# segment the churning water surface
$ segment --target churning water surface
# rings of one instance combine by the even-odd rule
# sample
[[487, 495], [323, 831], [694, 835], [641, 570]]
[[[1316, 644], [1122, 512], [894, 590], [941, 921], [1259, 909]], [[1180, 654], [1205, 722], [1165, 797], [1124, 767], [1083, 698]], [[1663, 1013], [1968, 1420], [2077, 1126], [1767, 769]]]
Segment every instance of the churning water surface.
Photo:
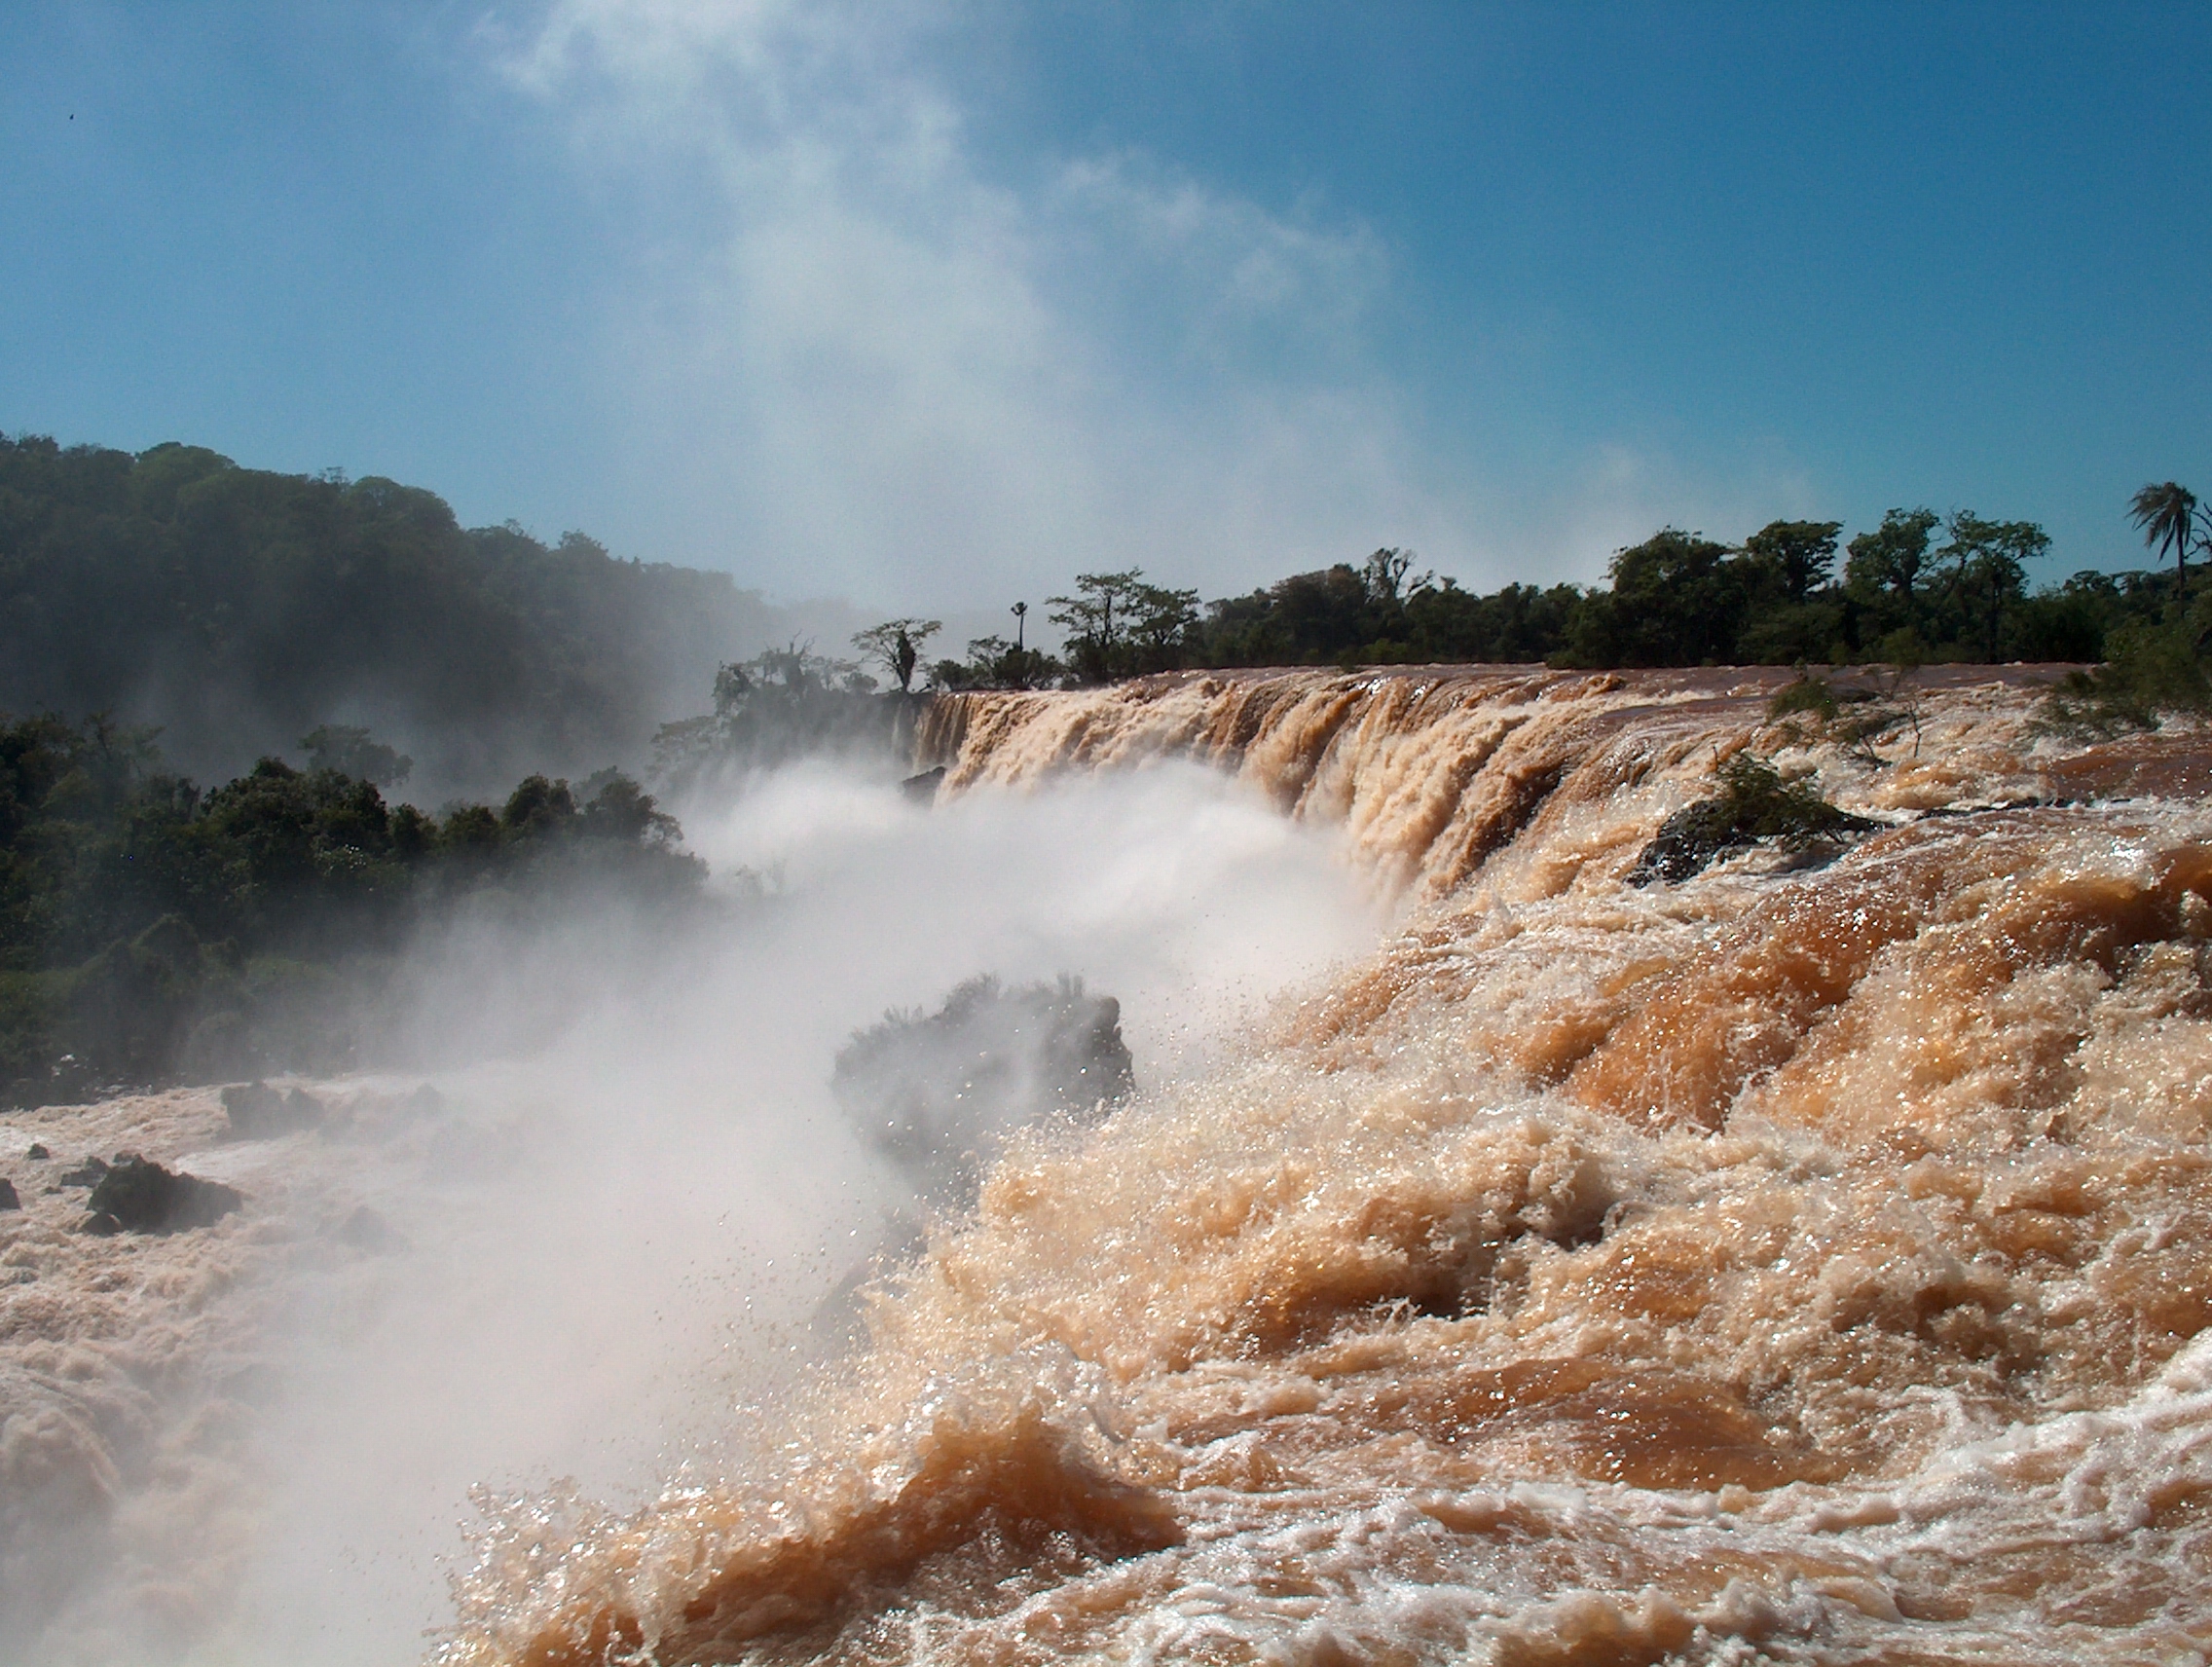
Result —
[[[2212, 1355], [2196, 1341], [2212, 1313], [2212, 817], [2204, 739], [2189, 731], [2086, 747], [2037, 734], [2030, 676], [1955, 672], [1868, 689], [1880, 728], [1767, 719], [1779, 675], [1723, 672], [1588, 677], [1498, 670], [1179, 677], [1097, 693], [940, 701], [920, 739], [946, 783], [927, 815], [824, 776], [793, 779], [699, 836], [764, 887], [751, 980], [597, 1011], [553, 1054], [452, 1090], [558, 1186], [453, 1230], [455, 1280], [501, 1269], [476, 1311], [443, 1297], [384, 1454], [415, 1437], [455, 1447], [408, 1501], [446, 1502], [461, 1479], [500, 1480], [460, 1580], [428, 1650], [443, 1663], [1160, 1660], [1286, 1662], [2201, 1661], [2212, 1637]], [[1017, 1136], [959, 1217], [865, 1294], [866, 1338], [832, 1346], [809, 1317], [897, 1194], [819, 1109], [824, 1059], [846, 1030], [985, 967], [1018, 978], [1075, 969], [1123, 996], [1143, 1093], [1100, 1127]], [[195, 1247], [77, 1248], [19, 1227], [6, 1262], [58, 1281], [55, 1326], [105, 1278], [126, 1339], [208, 1278], [366, 1296], [320, 1326], [351, 1352], [408, 1311], [409, 1278], [254, 1275], [303, 1254], [240, 1220]], [[1678, 886], [1628, 883], [1639, 849], [1746, 745], [1879, 827], [1841, 851], [1741, 850]], [[242, 1613], [269, 1603], [268, 1523], [313, 1518], [265, 1437], [183, 1429], [177, 1451], [238, 1454]], [[472, 1447], [443, 1432], [563, 1407], [561, 1437]], [[115, 1482], [96, 1544], [112, 1563], [151, 1481]], [[342, 1170], [266, 1186], [335, 1211]], [[73, 1597], [47, 1623], [53, 1656], [98, 1618]], [[302, 1404], [301, 1370], [246, 1408]], [[328, 1549], [275, 1583], [329, 1581]], [[1002, 891], [1043, 903], [964, 920]], [[374, 1486], [334, 1501], [342, 1529]]]

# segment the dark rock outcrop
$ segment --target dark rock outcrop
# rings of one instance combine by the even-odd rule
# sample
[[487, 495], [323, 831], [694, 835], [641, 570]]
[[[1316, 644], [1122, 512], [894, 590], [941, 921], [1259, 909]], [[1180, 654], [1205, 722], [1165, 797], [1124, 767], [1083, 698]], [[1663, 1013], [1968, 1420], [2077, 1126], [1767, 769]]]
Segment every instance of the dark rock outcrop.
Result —
[[907, 798], [923, 804], [931, 804], [947, 773], [946, 767], [941, 765], [904, 779], [900, 783], [901, 791]]
[[351, 1247], [373, 1254], [393, 1253], [409, 1249], [409, 1241], [375, 1211], [365, 1204], [356, 1206], [335, 1230], [335, 1237]]
[[399, 1115], [411, 1119], [441, 1118], [448, 1114], [450, 1106], [444, 1094], [430, 1083], [423, 1083], [396, 1102], [393, 1110]]
[[[207, 1226], [243, 1204], [243, 1197], [234, 1188], [185, 1173], [171, 1171], [136, 1154], [121, 1154], [93, 1187], [87, 1203], [94, 1218], [106, 1217], [122, 1229], [146, 1233], [166, 1233]], [[87, 1221], [87, 1232], [102, 1231], [92, 1221]]]
[[270, 1138], [320, 1126], [329, 1114], [321, 1101], [297, 1086], [283, 1094], [260, 1081], [223, 1088], [221, 1098], [230, 1122], [229, 1138], [240, 1140]]
[[854, 1038], [836, 1056], [831, 1087], [841, 1110], [863, 1138], [903, 1168], [926, 1195], [956, 1205], [971, 1201], [981, 1167], [1014, 1130], [1055, 1114], [1088, 1120], [1125, 1097], [1133, 1090], [1132, 1058], [1120, 1031], [1118, 1000], [1088, 994], [1080, 978], [1009, 989], [984, 976], [957, 986], [935, 1015], [895, 1013]]
[[17, 1210], [21, 1208], [20, 1200], [11, 1179], [0, 1177], [0, 1210]]
[[1834, 856], [1853, 838], [1879, 829], [1883, 824], [1843, 811], [1799, 783], [1785, 783], [1772, 767], [1741, 752], [1721, 764], [1716, 772], [1722, 792], [1668, 816], [1626, 875], [1630, 885], [1677, 884], [1690, 878], [1723, 856], [1766, 842], [1809, 862]]

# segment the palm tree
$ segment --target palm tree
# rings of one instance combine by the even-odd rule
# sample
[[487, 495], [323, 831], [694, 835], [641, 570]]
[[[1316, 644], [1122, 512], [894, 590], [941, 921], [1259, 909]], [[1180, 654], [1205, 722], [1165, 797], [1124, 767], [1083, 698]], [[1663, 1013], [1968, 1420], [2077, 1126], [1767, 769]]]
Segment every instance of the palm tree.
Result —
[[2144, 533], [2147, 546], [2156, 549], [2162, 545], [2170, 549], [2177, 564], [2177, 593], [2186, 583], [2186, 553], [2194, 532], [2197, 501], [2193, 492], [2172, 481], [2146, 485], [2131, 498], [2130, 520]]

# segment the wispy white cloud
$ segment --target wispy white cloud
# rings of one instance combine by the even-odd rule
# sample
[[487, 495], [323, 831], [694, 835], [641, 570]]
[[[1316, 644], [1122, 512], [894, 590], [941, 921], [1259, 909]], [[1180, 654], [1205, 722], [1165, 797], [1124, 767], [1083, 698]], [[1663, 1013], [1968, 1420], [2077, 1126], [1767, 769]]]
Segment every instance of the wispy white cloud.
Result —
[[554, 114], [573, 160], [634, 240], [595, 329], [602, 403], [632, 476], [654, 482], [654, 508], [627, 531], [637, 545], [724, 565], [786, 596], [841, 592], [867, 606], [954, 610], [1062, 587], [1077, 571], [1130, 565], [1214, 594], [1393, 542], [1479, 586], [1517, 576], [1596, 577], [1609, 549], [1680, 513], [1682, 472], [1651, 447], [1600, 449], [1532, 479], [1497, 480], [1426, 442], [1417, 395], [1382, 357], [1373, 321], [1393, 304], [1394, 251], [1360, 219], [1312, 201], [1266, 205], [1134, 148], [1053, 158], [984, 156], [940, 66], [966, 21], [951, 0], [554, 0], [549, 8], [488, 21], [481, 42], [498, 76]]
[[963, 114], [930, 63], [949, 15], [939, 5], [788, 5], [779, 0], [560, 0], [526, 22], [494, 20], [484, 35], [500, 74], [562, 116], [577, 163], [606, 193], [661, 194], [670, 178], [705, 185], [714, 200], [660, 204], [645, 219], [665, 229], [666, 247], [636, 259], [604, 330], [605, 387], [634, 456], [664, 472], [663, 537], [689, 552], [762, 571], [777, 589], [840, 588], [877, 601], [936, 607], [1063, 584], [1077, 569], [1135, 562], [1163, 576], [1215, 589], [1358, 553], [1379, 541], [1462, 541], [1466, 505], [1427, 486], [1396, 391], [1366, 351], [1363, 320], [1388, 281], [1388, 252], [1359, 222], [1301, 204], [1281, 211], [1225, 193], [1133, 150], [995, 168], [976, 154]]

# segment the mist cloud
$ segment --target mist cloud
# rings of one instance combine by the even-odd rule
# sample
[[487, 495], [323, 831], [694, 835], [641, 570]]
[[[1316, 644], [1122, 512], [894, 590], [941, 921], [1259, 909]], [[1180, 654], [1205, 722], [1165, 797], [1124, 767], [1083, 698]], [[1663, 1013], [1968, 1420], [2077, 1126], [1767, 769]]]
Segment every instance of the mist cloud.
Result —
[[[1393, 544], [1481, 589], [1514, 578], [1596, 578], [1612, 549], [1670, 520], [1736, 530], [1805, 495], [1789, 459], [1731, 459], [1733, 488], [1706, 490], [1640, 417], [1627, 437], [1530, 467], [1517, 441], [1488, 473], [1437, 426], [1383, 341], [1402, 279], [1394, 251], [1371, 225], [1317, 197], [1273, 207], [1222, 189], [1138, 148], [1014, 158], [988, 154], [941, 64], [975, 36], [972, 9], [947, 3], [793, 5], [782, 0], [559, 0], [486, 23], [478, 47], [499, 80], [552, 118], [582, 176], [633, 230], [595, 342], [604, 402], [625, 471], [662, 486], [636, 532], [666, 557], [727, 567], [787, 595], [840, 593], [866, 607], [958, 613], [1066, 586], [1075, 572], [1135, 566], [1217, 595]], [[1499, 389], [1499, 409], [1525, 404], [1529, 390]]]
[[1287, 821], [1252, 790], [1187, 763], [1021, 793], [977, 793], [926, 811], [862, 771], [815, 760], [762, 776], [735, 800], [687, 805], [698, 842], [741, 894], [738, 860], [751, 864], [759, 890], [728, 926], [644, 978], [619, 937], [465, 932], [417, 961], [421, 1014], [439, 1027], [516, 1003], [562, 1015], [561, 1035], [540, 1053], [445, 1075], [455, 1113], [419, 1135], [350, 1164], [302, 1208], [333, 1216], [362, 1197], [414, 1246], [303, 1280], [287, 1356], [296, 1387], [268, 1441], [277, 1487], [230, 1660], [391, 1661], [440, 1604], [437, 1564], [473, 1483], [536, 1492], [565, 1474], [598, 1497], [633, 1501], [673, 1464], [734, 1465], [774, 1424], [758, 1411], [833, 1341], [812, 1318], [834, 1285], [867, 1272], [896, 1210], [919, 1211], [910, 1176], [865, 1142], [831, 1101], [836, 1053], [890, 1007], [936, 1007], [956, 982], [991, 971], [1015, 985], [1071, 971], [1120, 997], [1140, 1085], [1152, 1091], [1230, 1052], [1279, 991], [1372, 942], [1383, 911], [1333, 834]]
[[[204, 1091], [0, 1119], [0, 1155], [16, 1166], [36, 1136], [59, 1163], [141, 1146], [170, 1169], [237, 1188], [246, 1204], [223, 1230], [106, 1241], [49, 1222], [33, 1232], [42, 1303], [62, 1304], [80, 1359], [60, 1374], [30, 1333], [0, 1356], [0, 1378], [33, 1417], [10, 1420], [0, 1491], [0, 1658], [55, 1667], [104, 1661], [373, 1664], [418, 1658], [421, 1628], [451, 1612], [443, 1582], [477, 1485], [536, 1500], [572, 1477], [588, 1497], [627, 1505], [688, 1475], [739, 1474], [759, 1443], [781, 1439], [780, 1398], [819, 1382], [813, 1363], [859, 1332], [851, 1287], [905, 1251], [932, 1208], [956, 1208], [858, 1129], [831, 1090], [838, 1054], [890, 1010], [939, 1010], [958, 984], [993, 973], [1012, 990], [1080, 977], [1092, 998], [1115, 997], [1139, 1092], [1154, 1094], [1232, 1055], [1283, 992], [1373, 943], [1389, 910], [1333, 831], [1287, 820], [1253, 787], [1188, 763], [966, 794], [928, 809], [897, 792], [891, 770], [815, 759], [749, 778], [742, 794], [682, 804], [723, 900], [680, 931], [580, 882], [561, 910], [461, 909], [412, 945], [378, 1056], [406, 1069], [313, 1085], [329, 1115], [299, 1130], [265, 1125], [235, 1140]], [[113, 1282], [118, 1253], [146, 1276]]]
[[1462, 493], [1428, 483], [1396, 391], [1371, 363], [1362, 331], [1389, 278], [1388, 254], [1367, 227], [1317, 208], [1285, 214], [1217, 192], [1138, 152], [1069, 158], [996, 178], [973, 152], [963, 113], [928, 61], [942, 37], [940, 9], [563, 0], [534, 23], [490, 36], [499, 73], [561, 115], [585, 173], [610, 192], [645, 176], [697, 191], [667, 245], [641, 258], [602, 345], [628, 449], [676, 481], [663, 509], [670, 544], [700, 558], [709, 527], [735, 526], [734, 561], [761, 551], [859, 595], [940, 610], [1065, 583], [1074, 571], [1134, 562], [1179, 581], [1223, 588], [1358, 554], [1382, 540], [1459, 550], [1471, 512]]

